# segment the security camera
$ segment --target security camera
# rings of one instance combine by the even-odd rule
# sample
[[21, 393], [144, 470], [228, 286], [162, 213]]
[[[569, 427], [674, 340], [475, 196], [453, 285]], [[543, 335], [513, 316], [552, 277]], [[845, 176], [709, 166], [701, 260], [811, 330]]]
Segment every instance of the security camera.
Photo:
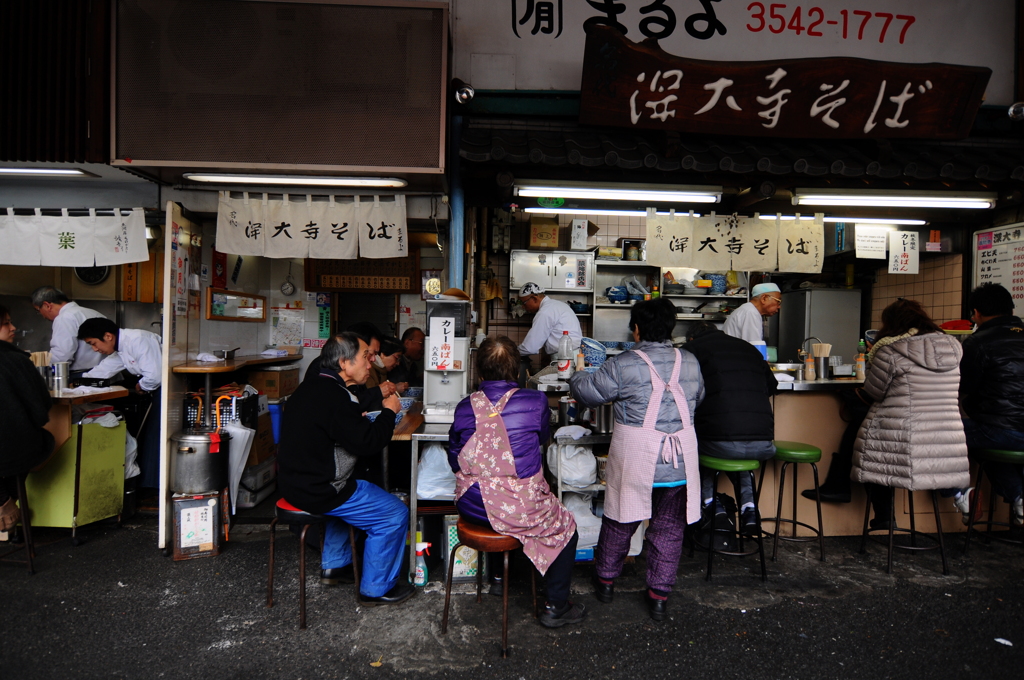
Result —
[[1024, 102], [1018, 102], [1011, 105], [1008, 109], [1008, 117], [1012, 120], [1024, 120]]
[[457, 104], [467, 104], [475, 97], [475, 89], [470, 85], [456, 78], [452, 82], [454, 90], [454, 97]]

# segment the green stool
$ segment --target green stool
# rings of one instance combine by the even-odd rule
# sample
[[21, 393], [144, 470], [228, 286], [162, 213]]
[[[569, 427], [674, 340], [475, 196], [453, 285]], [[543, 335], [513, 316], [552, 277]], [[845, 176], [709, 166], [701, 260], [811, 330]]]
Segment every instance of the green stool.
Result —
[[[995, 493], [991, 492], [989, 500], [989, 519], [985, 521], [976, 521], [977, 513], [978, 493], [973, 494], [964, 553], [968, 551], [973, 532], [982, 533], [974, 526], [983, 525], [989, 528], [984, 535], [987, 540], [995, 540], [1007, 543], [1020, 545], [1024, 544], [1024, 538], [1018, 539], [1013, 539], [992, 535], [991, 527], [998, 526], [1012, 528], [1012, 522], [997, 522], [992, 519], [995, 508]], [[991, 462], [1005, 463], [1024, 467], [1024, 451], [1018, 451], [994, 449], [976, 449], [970, 451], [971, 458], [979, 462], [978, 476], [975, 485], [976, 490], [980, 490], [984, 474], [984, 462]]]
[[[822, 453], [820, 449], [811, 445], [795, 441], [775, 440], [776, 453], [773, 459], [782, 462], [779, 478], [778, 501], [776, 517], [767, 518], [763, 521], [775, 523], [772, 557], [773, 562], [777, 557], [778, 543], [780, 539], [793, 542], [808, 542], [817, 539], [819, 543], [820, 560], [825, 561], [824, 551], [823, 528], [820, 499], [818, 495], [819, 488], [818, 473], [816, 464], [820, 461]], [[818, 523], [817, 528], [797, 520], [798, 491], [798, 466], [802, 463], [810, 464], [813, 472], [815, 497]], [[792, 463], [792, 519], [782, 518], [782, 511], [786, 468]], [[781, 537], [781, 526], [785, 523], [791, 524], [793, 528], [793, 535], [789, 537]], [[797, 526], [802, 526], [814, 532], [816, 536], [797, 537]], [[758, 490], [758, 498], [763, 483], [764, 469], [762, 469]]]
[[[757, 550], [743, 551], [743, 536], [739, 528], [733, 531], [722, 529], [717, 529], [712, 526], [712, 533], [709, 540], [706, 580], [711, 580], [713, 560], [715, 554], [734, 556], [746, 556], [758, 554], [760, 558], [762, 582], [767, 579], [767, 574], [763, 547], [762, 532], [758, 532], [756, 537]], [[715, 470], [713, 489], [717, 488], [719, 474], [723, 472], [746, 472], [750, 475], [752, 487], [754, 483], [754, 473], [761, 465], [760, 461], [754, 460], [741, 460], [723, 459], [699, 454], [699, 467]], [[734, 534], [738, 541], [738, 549], [734, 551], [728, 551], [716, 550], [714, 536], [718, 533]], [[757, 505], [757, 498], [755, 493], [755, 512], [760, 517]]]

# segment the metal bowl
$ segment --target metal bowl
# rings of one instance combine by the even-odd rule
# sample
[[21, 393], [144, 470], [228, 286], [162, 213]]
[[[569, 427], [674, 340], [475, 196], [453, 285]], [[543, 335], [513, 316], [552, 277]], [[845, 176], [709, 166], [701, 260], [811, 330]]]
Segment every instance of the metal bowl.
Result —
[[213, 350], [213, 354], [218, 357], [225, 360], [231, 360], [235, 358], [235, 353], [239, 348], [228, 350]]

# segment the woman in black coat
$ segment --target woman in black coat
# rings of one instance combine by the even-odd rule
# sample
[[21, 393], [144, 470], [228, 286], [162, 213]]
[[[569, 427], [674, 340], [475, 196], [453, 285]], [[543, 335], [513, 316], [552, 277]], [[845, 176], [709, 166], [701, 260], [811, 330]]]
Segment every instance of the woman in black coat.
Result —
[[18, 522], [19, 514], [13, 497], [16, 493], [15, 483], [18, 476], [25, 474], [48, 458], [54, 447], [54, 437], [43, 428], [49, 418], [50, 398], [45, 382], [30, 361], [28, 353], [22, 351], [13, 344], [15, 330], [6, 307], [0, 306], [0, 518], [0, 530], [8, 530]]

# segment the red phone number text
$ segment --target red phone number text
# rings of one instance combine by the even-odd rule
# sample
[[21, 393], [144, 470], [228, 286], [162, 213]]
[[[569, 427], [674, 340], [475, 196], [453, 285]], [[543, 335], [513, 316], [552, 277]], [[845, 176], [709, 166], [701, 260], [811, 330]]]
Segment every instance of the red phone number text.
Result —
[[[746, 8], [751, 14], [752, 23], [747, 23], [746, 28], [752, 32], [760, 32], [767, 28], [771, 33], [780, 34], [787, 30], [793, 31], [800, 36], [806, 31], [807, 36], [820, 37], [824, 35], [818, 28], [823, 23], [828, 26], [842, 26], [842, 39], [849, 39], [855, 31], [857, 40], [873, 39], [877, 30], [878, 43], [884, 43], [887, 37], [891, 39], [895, 37], [895, 30], [899, 27], [898, 44], [903, 44], [909, 27], [917, 20], [914, 16], [861, 10], [840, 10], [841, 20], [826, 20], [824, 12], [820, 7], [812, 7], [806, 10], [806, 17], [802, 6], [797, 6], [789, 13], [784, 11], [789, 7], [785, 4], [772, 3], [767, 5], [760, 2], [753, 2]], [[806, 27], [803, 23], [805, 19], [809, 22]], [[872, 25], [868, 31], [869, 21]]]

